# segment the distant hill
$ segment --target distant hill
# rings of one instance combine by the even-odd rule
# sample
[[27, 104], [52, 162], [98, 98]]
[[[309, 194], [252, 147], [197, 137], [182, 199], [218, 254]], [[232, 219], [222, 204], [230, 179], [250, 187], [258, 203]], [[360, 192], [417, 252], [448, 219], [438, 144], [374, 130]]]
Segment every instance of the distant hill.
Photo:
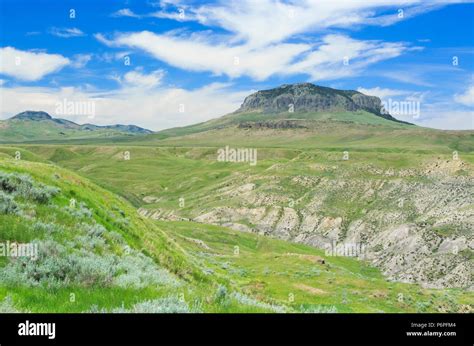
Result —
[[399, 122], [398, 120], [388, 114], [382, 113], [382, 105], [381, 101], [378, 97], [365, 95], [357, 91], [351, 90], [340, 90], [316, 85], [309, 83], [299, 83], [295, 84], [285, 84], [279, 87], [267, 90], [258, 91], [246, 97], [243, 103], [237, 112], [238, 113], [258, 112], [269, 113], [293, 112], [297, 113], [316, 112], [337, 112], [344, 111], [353, 112], [363, 110], [386, 119]]
[[183, 127], [169, 129], [158, 132], [154, 137], [161, 138], [180, 136], [232, 127], [243, 129], [292, 129], [296, 128], [315, 129], [328, 122], [361, 125], [376, 125], [383, 127], [399, 128], [408, 125], [415, 127], [413, 124], [398, 120], [383, 110], [382, 103], [378, 97], [365, 95], [357, 91], [351, 90], [339, 90], [307, 83], [298, 83], [294, 84], [285, 84], [276, 88], [258, 91], [246, 97], [239, 109], [225, 116], [202, 123]]
[[55, 118], [51, 117], [48, 113], [41, 111], [30, 111], [30, 110], [18, 114], [6, 120], [0, 121], [0, 142], [29, 142], [55, 140], [61, 140], [109, 138], [129, 137], [132, 136], [150, 134], [154, 132], [134, 125], [112, 125], [102, 126], [90, 124], [85, 124], [81, 125], [68, 120]]

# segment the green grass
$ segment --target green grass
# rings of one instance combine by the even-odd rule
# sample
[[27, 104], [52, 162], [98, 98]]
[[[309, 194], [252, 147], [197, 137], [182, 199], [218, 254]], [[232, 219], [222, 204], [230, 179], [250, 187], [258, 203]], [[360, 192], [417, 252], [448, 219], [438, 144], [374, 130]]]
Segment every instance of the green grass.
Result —
[[[183, 279], [184, 285], [178, 289], [151, 287], [139, 290], [110, 287], [103, 288], [68, 286], [55, 289], [44, 287], [0, 286], [0, 300], [8, 295], [13, 298], [16, 308], [33, 312], [77, 312], [89, 310], [95, 306], [99, 309], [128, 308], [139, 301], [180, 294], [203, 311], [212, 312], [270, 312], [273, 306], [279, 306], [290, 311], [299, 311], [303, 309], [318, 309], [342, 312], [420, 312], [420, 304], [424, 303], [423, 311], [438, 311], [440, 306], [455, 310], [462, 304], [473, 304], [472, 295], [458, 290], [425, 290], [416, 285], [387, 282], [378, 270], [361, 261], [344, 257], [326, 256], [323, 251], [304, 245], [291, 243], [247, 233], [238, 232], [222, 227], [189, 222], [153, 222], [137, 217], [132, 207], [127, 202], [100, 188], [75, 174], [56, 166], [24, 161], [2, 160], [0, 166], [1, 171], [27, 173], [44, 183], [60, 187], [62, 194], [54, 198], [54, 204], [61, 206], [68, 202], [70, 196], [86, 203], [94, 212], [94, 219], [110, 229], [121, 230], [114, 226], [103, 207], [107, 205], [113, 210], [120, 210], [131, 220], [131, 225], [123, 235], [130, 245], [147, 253], [159, 263]], [[74, 220], [66, 214], [48, 205], [37, 205], [35, 220], [26, 221], [19, 216], [1, 215], [0, 239], [24, 242], [42, 238], [44, 234], [33, 233], [31, 223], [39, 218], [45, 222], [54, 220], [66, 230], [56, 237], [62, 241], [70, 239]], [[220, 284], [226, 285], [231, 292], [241, 292], [261, 304], [256, 306], [241, 304], [230, 295], [221, 300], [216, 300], [215, 291]], [[447, 305], [446, 294], [455, 302], [455, 307]], [[314, 262], [323, 257], [325, 264]]]
[[0, 122], [0, 143], [14, 143], [23, 142], [46, 141], [63, 141], [74, 140], [107, 139], [109, 140], [114, 137], [123, 137], [121, 138], [134, 137], [129, 133], [123, 132], [113, 129], [96, 129], [92, 131], [69, 127], [64, 126], [49, 120], [41, 121], [15, 120], [4, 120]]
[[[227, 206], [246, 206], [237, 198], [218, 199], [220, 188], [251, 181], [263, 192], [270, 191], [283, 197], [280, 206], [286, 206], [290, 197], [304, 196], [296, 205], [303, 205], [310, 197], [311, 189], [294, 183], [292, 177], [307, 176], [316, 179], [343, 179], [350, 182], [375, 181], [380, 178], [366, 168], [387, 169], [417, 169], [439, 158], [449, 160], [452, 156], [450, 145], [468, 148], [472, 140], [464, 133], [455, 134], [460, 138], [437, 143], [433, 139], [439, 134], [424, 132], [418, 139], [400, 129], [401, 135], [395, 143], [389, 144], [397, 135], [396, 130], [387, 138], [381, 140], [355, 132], [340, 133], [346, 140], [344, 146], [329, 134], [320, 141], [310, 137], [297, 137], [290, 143], [291, 131], [279, 138], [268, 137], [261, 141], [250, 134], [246, 146], [258, 145], [258, 166], [216, 162], [216, 145], [242, 143], [242, 133], [235, 136], [227, 132], [214, 139], [196, 137], [189, 140], [198, 146], [184, 147], [187, 138], [175, 139], [176, 147], [162, 147], [123, 145], [86, 146], [82, 145], [21, 145], [0, 147], [0, 171], [26, 173], [42, 183], [59, 187], [62, 193], [52, 201], [59, 209], [46, 205], [33, 205], [34, 219], [28, 220], [16, 215], [0, 215], [0, 240], [27, 242], [47, 236], [33, 231], [31, 226], [36, 221], [55, 222], [67, 229], [57, 240], [62, 242], [73, 239], [76, 220], [61, 210], [73, 198], [86, 203], [93, 212], [93, 219], [108, 229], [120, 232], [130, 246], [149, 255], [158, 265], [167, 269], [183, 282], [180, 289], [148, 287], [143, 290], [70, 286], [58, 289], [0, 286], [0, 300], [10, 294], [19, 309], [37, 312], [78, 312], [88, 310], [94, 305], [100, 308], [130, 307], [137, 302], [182, 293], [190, 304], [206, 312], [272, 312], [271, 304], [297, 312], [306, 309], [335, 309], [339, 312], [421, 312], [458, 311], [461, 305], [474, 305], [472, 293], [456, 289], [426, 290], [417, 285], [388, 282], [377, 269], [364, 262], [350, 258], [326, 256], [323, 251], [307, 246], [235, 231], [222, 227], [189, 222], [154, 221], [137, 216], [136, 207], [157, 208], [174, 212], [185, 218], [214, 207]], [[364, 208], [383, 210], [387, 206], [377, 202], [376, 196], [367, 206], [355, 206], [347, 196], [335, 195], [326, 201], [325, 214], [344, 216], [344, 222], [358, 217]], [[240, 292], [265, 305], [242, 304], [230, 295], [219, 301], [215, 296], [218, 285], [225, 285], [230, 292]], [[123, 229], [115, 224], [120, 209], [130, 221], [130, 226]], [[460, 157], [467, 163], [474, 163], [474, 154], [461, 151]], [[350, 161], [342, 161], [342, 149], [350, 151]], [[407, 181], [431, 181], [426, 177], [406, 177]], [[326, 264], [313, 263], [311, 255], [324, 258]], [[148, 204], [142, 200], [147, 196], [158, 197], [158, 201]], [[185, 207], [179, 208], [179, 197], [185, 197]], [[76, 303], [70, 303], [70, 292], [76, 294]], [[21, 152], [21, 160], [14, 160], [16, 150]], [[450, 229], [439, 228], [440, 233], [449, 235]], [[124, 160], [124, 151], [130, 151], [130, 160]], [[8, 263], [0, 257], [0, 267]], [[464, 255], [472, 260], [472, 252]], [[222, 137], [229, 134], [228, 142]], [[238, 246], [239, 255], [233, 254]], [[210, 248], [203, 247], [198, 239]]]
[[[252, 234], [233, 231], [222, 227], [205, 225], [188, 222], [169, 222], [161, 221], [157, 224], [164, 229], [192, 255], [208, 268], [235, 283], [247, 293], [270, 303], [286, 305], [298, 310], [301, 306], [321, 305], [328, 308], [335, 307], [338, 312], [421, 312], [421, 304], [426, 305], [426, 312], [436, 312], [440, 308], [448, 305], [446, 295], [465, 304], [472, 304], [474, 300], [472, 294], [458, 290], [426, 290], [417, 285], [388, 282], [377, 269], [364, 262], [347, 257], [327, 256], [324, 252], [305, 245], [291, 243]], [[314, 263], [317, 258], [323, 258], [326, 264]]]

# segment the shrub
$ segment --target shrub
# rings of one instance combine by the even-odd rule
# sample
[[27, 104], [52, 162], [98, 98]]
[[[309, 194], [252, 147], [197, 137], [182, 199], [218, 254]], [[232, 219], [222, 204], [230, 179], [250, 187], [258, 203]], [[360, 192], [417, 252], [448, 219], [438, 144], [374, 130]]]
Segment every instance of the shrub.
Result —
[[218, 302], [222, 302], [227, 299], [228, 293], [227, 287], [220, 284], [216, 290], [215, 296], [215, 300]]
[[93, 251], [106, 248], [107, 246], [104, 239], [99, 237], [92, 237], [88, 235], [79, 235], [74, 238], [74, 241], [69, 244], [73, 247], [84, 249], [86, 250]]
[[287, 310], [287, 308], [283, 306], [279, 305], [271, 304], [259, 301], [249, 296], [243, 294], [239, 292], [231, 292], [230, 297], [234, 299], [243, 305], [252, 306], [264, 309], [270, 310], [277, 313], [285, 313]]
[[0, 302], [0, 313], [19, 313], [20, 311], [15, 308], [12, 297], [9, 295], [8, 295], [1, 301]]
[[147, 300], [134, 304], [130, 309], [126, 309], [123, 305], [120, 307], [111, 309], [110, 311], [104, 308], [100, 309], [97, 305], [92, 305], [90, 309], [85, 313], [109, 313], [107, 312], [116, 313], [180, 313], [201, 312], [199, 308], [191, 309], [186, 302], [179, 300], [177, 297], [171, 296], [169, 297], [160, 298], [152, 300]]
[[114, 243], [120, 245], [126, 245], [126, 241], [124, 239], [122, 235], [114, 231], [112, 231], [108, 233], [110, 240]]
[[93, 237], [99, 238], [102, 237], [107, 230], [100, 224], [94, 223], [96, 224], [87, 224], [83, 223], [81, 226], [86, 232], [88, 236]]
[[212, 275], [214, 274], [214, 270], [213, 270], [210, 268], [205, 268], [201, 271], [206, 275]]
[[180, 300], [176, 297], [168, 297], [152, 300], [148, 300], [135, 304], [131, 309], [127, 310], [122, 308], [114, 309], [110, 312], [115, 313], [178, 313], [187, 313], [192, 312], [186, 302]]
[[159, 268], [157, 266], [152, 259], [133, 249], [131, 254], [120, 258], [115, 268], [116, 271], [121, 274], [114, 278], [114, 285], [126, 288], [130, 287], [137, 288], [141, 288], [152, 285], [178, 286], [178, 282], [167, 270]]
[[26, 257], [21, 257], [13, 259], [4, 267], [0, 273], [0, 281], [6, 284], [33, 286], [44, 285], [48, 287], [57, 287], [74, 283], [85, 286], [106, 286], [110, 284], [114, 273], [113, 266], [115, 259], [113, 256], [100, 256], [88, 251], [77, 251], [73, 253], [68, 253], [65, 247], [52, 240], [38, 241], [38, 258], [34, 261]]
[[84, 202], [80, 202], [77, 208], [67, 207], [66, 206], [66, 210], [70, 213], [69, 214], [76, 218], [80, 219], [85, 218], [91, 218], [93, 214], [91, 210], [87, 208], [87, 206]]
[[427, 310], [431, 307], [432, 303], [431, 301], [419, 301], [415, 303], [416, 311], [419, 312], [427, 312]]
[[127, 218], [123, 218], [121, 217], [114, 220], [113, 225], [123, 230], [126, 230], [130, 225], [130, 220]]
[[332, 306], [318, 305], [311, 305], [305, 306], [301, 305], [299, 311], [303, 313], [337, 313], [337, 307], [333, 305]]
[[30, 190], [33, 185], [33, 181], [29, 175], [23, 174], [13, 174], [2, 172], [0, 172], [0, 189], [10, 194], [17, 192], [21, 192], [19, 193], [26, 194]]
[[0, 191], [0, 214], [15, 214], [20, 212], [20, 209], [16, 202], [14, 201], [13, 197], [6, 194], [2, 191]]
[[49, 200], [60, 192], [60, 189], [52, 186], [43, 185], [41, 184], [40, 186], [31, 188], [28, 197], [40, 203], [47, 203]]
[[0, 189], [6, 192], [7, 194], [20, 196], [41, 203], [47, 203], [51, 198], [59, 193], [60, 189], [56, 187], [44, 185], [40, 183], [36, 184], [30, 175], [24, 174], [11, 173], [0, 172]]
[[[100, 287], [116, 286], [128, 288], [141, 288], [149, 286], [179, 286], [179, 281], [166, 270], [158, 267], [152, 259], [137, 251], [132, 250], [131, 254], [123, 257], [108, 253], [100, 255], [93, 252], [98, 246], [103, 247], [105, 243], [102, 238], [86, 236], [78, 236], [73, 243], [68, 243], [68, 248], [52, 240], [38, 241], [38, 257], [35, 261], [26, 257], [13, 258], [0, 272], [0, 281], [8, 285], [45, 286], [49, 288], [56, 288], [69, 285], [93, 286]], [[77, 244], [81, 244], [81, 250], [69, 249]]]
[[33, 230], [39, 232], [44, 232], [50, 234], [55, 232], [59, 230], [60, 229], [59, 226], [53, 223], [44, 223], [40, 221], [38, 221], [33, 224]]
[[71, 272], [73, 280], [76, 283], [85, 286], [95, 286], [106, 287], [111, 285], [115, 271], [114, 266], [116, 260], [115, 256], [99, 256], [89, 252], [84, 252], [84, 254], [71, 256], [68, 261], [71, 265]]

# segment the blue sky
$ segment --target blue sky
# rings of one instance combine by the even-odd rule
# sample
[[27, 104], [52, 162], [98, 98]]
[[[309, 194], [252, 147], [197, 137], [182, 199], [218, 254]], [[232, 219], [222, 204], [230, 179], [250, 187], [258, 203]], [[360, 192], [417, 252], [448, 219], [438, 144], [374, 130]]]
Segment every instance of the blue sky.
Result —
[[[343, 89], [355, 89], [365, 93], [378, 96], [386, 103], [403, 102], [420, 105], [420, 112], [402, 111], [394, 116], [425, 126], [448, 129], [473, 129], [474, 81], [474, 3], [470, 1], [369, 0], [365, 1], [312, 0], [298, 1], [259, 0], [221, 1], [136, 1], [2, 0], [0, 4], [0, 118], [7, 118], [26, 109], [45, 110], [54, 116], [70, 119], [80, 123], [91, 122], [99, 124], [132, 123], [156, 130], [195, 123], [226, 114], [238, 108], [244, 97], [254, 90], [271, 88], [285, 83], [308, 82]], [[64, 102], [89, 102], [94, 104], [94, 115], [59, 111], [57, 105]]]

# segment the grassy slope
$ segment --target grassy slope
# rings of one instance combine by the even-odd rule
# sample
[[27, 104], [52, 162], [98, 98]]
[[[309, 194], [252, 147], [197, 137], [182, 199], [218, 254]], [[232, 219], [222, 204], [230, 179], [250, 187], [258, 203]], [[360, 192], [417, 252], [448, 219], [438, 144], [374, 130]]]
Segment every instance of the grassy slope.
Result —
[[[158, 222], [158, 227], [150, 221], [137, 218], [136, 239], [138, 248], [145, 247], [150, 254], [173, 271], [195, 279], [200, 277], [200, 272], [190, 276], [186, 263], [194, 263], [202, 270], [212, 270], [213, 274], [204, 277], [212, 281], [216, 279], [263, 301], [297, 307], [327, 308], [335, 306], [338, 311], [451, 311], [458, 309], [458, 304], [473, 304], [472, 295], [455, 290], [430, 291], [421, 289], [417, 286], [386, 282], [377, 270], [352, 259], [331, 257], [326, 259], [330, 265], [329, 269], [297, 256], [285, 256], [286, 252], [325, 257], [320, 251], [309, 247], [237, 232], [221, 227], [204, 225], [188, 222]], [[295, 174], [308, 171], [307, 164], [332, 163], [342, 164], [338, 153], [329, 151], [310, 153], [287, 149], [259, 151], [259, 164], [255, 167], [215, 162], [215, 149], [185, 149], [137, 147], [98, 147], [28, 146], [24, 148], [1, 148], [4, 157], [10, 157], [19, 149], [24, 157], [34, 160], [50, 160], [69, 168], [126, 197], [138, 205], [142, 204], [141, 197], [149, 194], [158, 195], [164, 199], [160, 204], [175, 209], [180, 196], [186, 196], [186, 206], [193, 206], [193, 199], [204, 194], [209, 194], [216, 183], [223, 182], [232, 173], [245, 172], [255, 169], [262, 173], [272, 165], [286, 163], [290, 164], [282, 174]], [[350, 158], [360, 162], [370, 161], [386, 167], [396, 164], [401, 167], [410, 167], [425, 159], [427, 155], [422, 153], [387, 153], [382, 156], [369, 152], [363, 152]], [[235, 302], [216, 303], [207, 295], [214, 290], [205, 289], [199, 283], [192, 294], [206, 302], [204, 311], [260, 311]], [[53, 183], [51, 175], [60, 168], [30, 163], [21, 163], [8, 160], [8, 169], [25, 170], [48, 183]], [[54, 298], [46, 293], [27, 292], [19, 290], [16, 294], [17, 299], [25, 301], [25, 307], [36, 301], [36, 308], [41, 309], [40, 296], [47, 301]], [[95, 187], [93, 200], [100, 197], [101, 205], [110, 205], [106, 198], [117, 198], [102, 189]], [[186, 256], [179, 249], [170, 253], [166, 245], [168, 236], [172, 236], [179, 245], [186, 250]], [[108, 299], [106, 291], [100, 298], [99, 291], [90, 295], [90, 302]], [[109, 305], [117, 304], [122, 299], [120, 295], [135, 294], [123, 292], [110, 301]], [[131, 161], [123, 161], [122, 154], [125, 149], [131, 151]], [[120, 199], [128, 215], [134, 215], [135, 210]], [[201, 239], [211, 250], [204, 249], [194, 241], [186, 238]], [[240, 247], [239, 257], [233, 255], [234, 246]], [[73, 175], [74, 179], [81, 180], [77, 175], [64, 171], [64, 176]], [[290, 293], [296, 297], [293, 302], [287, 301]], [[84, 188], [76, 187], [78, 194], [84, 194]], [[400, 293], [407, 299], [400, 302], [398, 298]], [[149, 295], [158, 295], [153, 290]], [[168, 255], [161, 259], [163, 252]], [[474, 161], [471, 154], [469, 161]]]
[[289, 112], [274, 114], [269, 114], [257, 112], [243, 113], [232, 113], [216, 119], [194, 125], [164, 130], [159, 132], [155, 135], [150, 137], [163, 138], [188, 135], [221, 128], [225, 126], [234, 126], [240, 123], [244, 122], [267, 121], [289, 119], [307, 120], [314, 121], [325, 121], [330, 120], [340, 122], [351, 122], [355, 124], [374, 125], [380, 125], [392, 128], [402, 128], [406, 126], [395, 122], [389, 121], [370, 113], [362, 111], [356, 112], [322, 112], [290, 113]]
[[[287, 113], [279, 114], [245, 113], [231, 114], [199, 124], [166, 130], [150, 135], [138, 136], [90, 138], [75, 138], [68, 136], [67, 140], [56, 137], [38, 139], [38, 132], [32, 135], [36, 143], [45, 144], [60, 144], [143, 146], [186, 147], [222, 147], [227, 145], [238, 147], [312, 149], [393, 152], [423, 152], [435, 155], [439, 153], [450, 153], [454, 150], [465, 153], [474, 152], [474, 131], [443, 131], [402, 124], [386, 120], [365, 111], [350, 113], [345, 112], [321, 113]], [[240, 129], [236, 126], [241, 122], [274, 120], [297, 119], [307, 128], [295, 129]], [[1, 131], [0, 144], [25, 139], [25, 137], [8, 131]]]
[[[245, 293], [277, 304], [288, 305], [298, 310], [317, 311], [318, 308], [340, 312], [392, 312], [451, 311], [456, 304], [474, 304], [474, 297], [470, 293], [457, 290], [426, 290], [414, 285], [386, 281], [378, 270], [362, 262], [345, 257], [326, 256], [324, 252], [305, 245], [290, 243], [252, 234], [234, 231], [222, 227], [183, 222], [167, 222], [161, 221], [157, 223], [171, 235], [209, 270], [227, 277], [241, 287]], [[314, 262], [323, 257], [325, 264]]]
[[[0, 148], [0, 157], [13, 157], [16, 150], [21, 151], [22, 159], [43, 162], [52, 162], [72, 170], [115, 193], [122, 195], [137, 207], [143, 205], [142, 197], [150, 195], [159, 196], [160, 202], [146, 206], [176, 210], [179, 197], [185, 197], [186, 207], [181, 210], [183, 216], [192, 209], [218, 206], [220, 202], [211, 198], [204, 202], [220, 185], [225, 184], [235, 175], [267, 176], [269, 168], [275, 165], [285, 168], [270, 173], [287, 176], [304, 175], [324, 175], [330, 177], [332, 173], [313, 168], [315, 164], [327, 167], [336, 165], [345, 172], [356, 165], [372, 164], [381, 169], [418, 167], [422, 163], [438, 158], [450, 159], [453, 150], [459, 151], [464, 161], [474, 163], [474, 133], [470, 131], [439, 131], [391, 123], [390, 127], [377, 123], [384, 119], [360, 118], [353, 123], [347, 123], [344, 114], [338, 122], [329, 121], [320, 113], [321, 118], [308, 129], [286, 130], [247, 130], [231, 127], [218, 130], [228, 119], [221, 119], [181, 129], [172, 129], [159, 134], [128, 139], [114, 139], [120, 146], [97, 139], [82, 142], [92, 146], [32, 145]], [[183, 256], [181, 250], [171, 254], [166, 266], [178, 273], [180, 266], [172, 262], [175, 255], [182, 261], [195, 263], [199, 269], [190, 280], [200, 276], [201, 270], [212, 271], [212, 275], [204, 276], [212, 282], [206, 284], [196, 283], [188, 294], [204, 301], [204, 311], [272, 311], [268, 308], [247, 307], [237, 302], [216, 303], [208, 292], [214, 292], [216, 279], [263, 301], [297, 307], [315, 305], [312, 309], [334, 307], [339, 311], [455, 311], [458, 304], [473, 304], [472, 295], [455, 290], [427, 291], [417, 286], [386, 282], [375, 269], [351, 259], [334, 257], [326, 260], [333, 267], [328, 271], [303, 258], [284, 255], [288, 253], [310, 254], [324, 257], [321, 251], [308, 247], [236, 232], [218, 226], [206, 226], [189, 222], [159, 222], [157, 227], [148, 221], [139, 219], [147, 225], [137, 228], [137, 232], [147, 237], [162, 229], [188, 252]], [[258, 147], [258, 165], [254, 167], [216, 162], [216, 147]], [[47, 309], [52, 309], [56, 305], [66, 311], [72, 311], [46, 292], [18, 289], [14, 296], [25, 305], [42, 309], [41, 300], [51, 302]], [[95, 301], [107, 306], [115, 306], [124, 300], [129, 305], [136, 292], [109, 293], [81, 288], [91, 298], [84, 306]], [[139, 299], [158, 296], [163, 293], [147, 289]], [[351, 163], [341, 161], [341, 150], [350, 150]], [[205, 251], [194, 241], [186, 238], [201, 239], [211, 248]], [[249, 114], [239, 120], [262, 120], [258, 114]], [[131, 161], [123, 161], [123, 151], [131, 151]], [[239, 246], [241, 255], [236, 258], [232, 253], [235, 246]], [[39, 177], [43, 168], [36, 169], [27, 168]], [[288, 302], [289, 293], [294, 294], [295, 302]], [[66, 290], [57, 295], [64, 298], [68, 295]], [[399, 302], [399, 293], [408, 298]], [[149, 249], [156, 257], [157, 249]]]
[[[474, 131], [449, 131], [437, 130], [393, 122], [363, 111], [349, 113], [345, 112], [319, 113], [321, 112], [268, 114], [260, 113], [234, 113], [202, 123], [185, 127], [168, 129], [154, 134], [137, 138], [123, 139], [122, 144], [169, 146], [206, 146], [211, 147], [228, 145], [242, 147], [268, 147], [308, 149], [314, 148], [339, 150], [343, 148], [355, 150], [377, 150], [382, 151], [407, 150], [411, 151], [428, 150], [445, 152], [455, 150], [463, 152], [469, 152], [474, 151]], [[306, 128], [298, 129], [282, 129], [278, 130], [268, 129], [239, 129], [237, 124], [249, 122], [281, 120], [283, 119], [297, 119], [300, 124]]]
[[[202, 203], [201, 197], [210, 196], [217, 187], [222, 186], [239, 174], [258, 177], [272, 175], [284, 177], [303, 175], [335, 177], [344, 174], [349, 174], [354, 178], [371, 179], [370, 174], [364, 173], [364, 167], [369, 164], [380, 169], [402, 169], [417, 168], [423, 164], [440, 158], [451, 159], [452, 155], [447, 149], [442, 153], [432, 150], [402, 151], [395, 150], [350, 152], [351, 161], [342, 161], [342, 152], [336, 150], [258, 149], [258, 165], [239, 164], [216, 162], [216, 148], [162, 148], [125, 146], [121, 147], [106, 146], [102, 147], [88, 146], [28, 146], [21, 148], [3, 147], [0, 151], [12, 156], [16, 150], [21, 151], [28, 159], [49, 160], [84, 175], [108, 189], [125, 197], [136, 206], [143, 206], [143, 197], [151, 195], [162, 197], [158, 205], [150, 204], [151, 209], [156, 206], [177, 209], [179, 197], [184, 197], [186, 201], [185, 213], [188, 207], [193, 208], [193, 203]], [[461, 159], [474, 164], [474, 155], [462, 153]], [[129, 151], [131, 156], [129, 161], [123, 160], [124, 151]], [[336, 166], [340, 168], [332, 173], [324, 169]], [[283, 169], [268, 169], [275, 165], [280, 165]], [[321, 168], [316, 170], [315, 165]]]
[[[35, 163], [1, 160], [1, 171], [28, 173], [38, 180], [61, 188], [64, 193], [54, 199], [54, 204], [63, 206], [71, 195], [85, 203], [94, 211], [94, 219], [109, 228], [113, 227], [106, 206], [122, 209], [132, 223], [122, 234], [130, 245], [147, 253], [160, 263], [181, 277], [186, 286], [179, 288], [190, 301], [201, 300], [200, 306], [205, 311], [227, 312], [238, 311], [250, 312], [271, 311], [274, 306], [284, 309], [319, 311], [359, 312], [436, 311], [440, 308], [453, 310], [453, 305], [470, 303], [469, 296], [457, 290], [441, 291], [422, 290], [418, 286], [386, 282], [377, 270], [351, 258], [326, 257], [323, 252], [310, 247], [233, 231], [220, 227], [197, 224], [189, 222], [152, 222], [134, 216], [133, 209], [122, 200], [90, 183], [76, 175], [54, 166]], [[101, 308], [126, 307], [143, 300], [166, 296], [176, 291], [165, 287], [149, 287], [138, 289], [112, 287], [108, 288], [68, 286], [57, 289], [42, 287], [29, 288], [24, 286], [0, 287], [0, 298], [10, 294], [18, 308], [33, 311], [85, 311], [95, 304]], [[32, 230], [29, 224], [17, 216], [3, 216], [0, 231], [2, 240], [26, 242], [46, 236]], [[245, 293], [247, 297], [254, 297], [252, 303], [243, 304], [234, 299], [216, 300], [211, 283], [216, 278]], [[59, 224], [68, 229], [69, 220], [63, 215], [46, 205], [36, 207], [35, 220], [51, 221], [60, 219]], [[206, 279], [198, 272], [192, 270], [199, 267], [208, 273]], [[57, 236], [66, 239], [73, 235], [67, 231]], [[327, 261], [324, 265], [313, 262], [320, 257]], [[76, 294], [76, 302], [69, 302], [70, 293]], [[204, 243], [196, 243], [197, 238]], [[240, 252], [235, 253], [236, 246]]]
[[[49, 204], [30, 205], [33, 218], [7, 214], [0, 215], [0, 241], [8, 241], [29, 242], [35, 239], [50, 239], [47, 233], [33, 230], [35, 222], [53, 223], [65, 231], [53, 235], [53, 239], [60, 242], [70, 240], [77, 232], [75, 220], [65, 210], [71, 198], [84, 203], [92, 210], [95, 222], [122, 235], [130, 247], [148, 254], [158, 263], [168, 269], [184, 281], [202, 281], [202, 274], [189, 260], [185, 252], [152, 222], [138, 217], [135, 210], [123, 199], [91, 183], [85, 179], [71, 172], [55, 166], [32, 162], [11, 160], [3, 158], [0, 162], [0, 170], [4, 172], [25, 173], [31, 175], [36, 181], [60, 188], [62, 192]], [[102, 288], [68, 287], [58, 290], [52, 290], [45, 287], [30, 289], [23, 287], [1, 287], [0, 297], [12, 293], [20, 308], [35, 311], [80, 311], [94, 304], [104, 307], [119, 306], [124, 301], [127, 305], [141, 299], [163, 295], [163, 288], [148, 288], [144, 290], [113, 288]], [[123, 212], [129, 222], [125, 228], [118, 226], [113, 219], [117, 209]], [[69, 304], [69, 292], [73, 292], [80, 297], [77, 304]], [[114, 247], [114, 252], [121, 254], [123, 249]]]
[[[356, 126], [352, 124], [319, 123], [319, 128], [312, 130], [299, 129], [277, 130], [247, 130], [232, 128], [221, 129], [179, 137], [172, 137], [155, 142], [151, 141], [147, 143], [159, 146], [180, 146], [189, 147], [193, 146], [222, 147], [227, 145], [235, 147], [249, 147], [260, 148], [264, 147], [281, 148], [337, 150], [372, 151], [386, 152], [391, 151], [426, 151], [446, 153], [456, 150], [460, 152], [474, 152], [474, 131], [441, 131], [419, 128], [404, 128], [396, 129], [374, 126]], [[136, 145], [144, 143], [153, 137], [142, 137], [141, 142], [135, 141]]]
[[111, 129], [100, 129], [92, 131], [69, 128], [66, 128], [52, 121], [35, 121], [12, 120], [8, 121], [0, 121], [0, 143], [22, 142], [41, 141], [81, 139], [120, 137], [131, 137], [133, 135]]

